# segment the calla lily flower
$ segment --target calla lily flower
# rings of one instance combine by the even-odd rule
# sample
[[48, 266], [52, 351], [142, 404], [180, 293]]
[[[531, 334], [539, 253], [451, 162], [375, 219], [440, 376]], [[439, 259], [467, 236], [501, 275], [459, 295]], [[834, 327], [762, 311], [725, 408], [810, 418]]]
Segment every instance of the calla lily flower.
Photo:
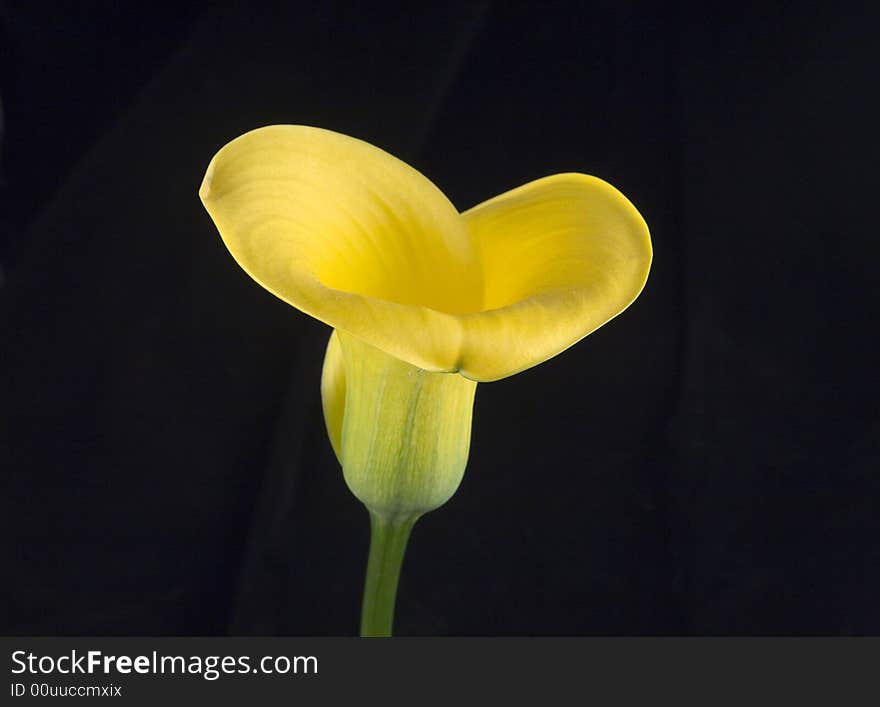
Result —
[[558, 174], [531, 182], [460, 213], [431, 181], [411, 167], [373, 145], [329, 130], [280, 124], [251, 131], [224, 146], [210, 162], [199, 194], [232, 256], [254, 280], [287, 303], [333, 327], [325, 358], [321, 389], [328, 434], [349, 487], [369, 510], [373, 529], [361, 628], [364, 635], [389, 635], [397, 580], [410, 528], [419, 516], [445, 502], [458, 488], [467, 460], [476, 383], [500, 380], [543, 362], [568, 348], [627, 308], [644, 288], [653, 255], [647, 225], [633, 205], [615, 188], [596, 177], [575, 173]]

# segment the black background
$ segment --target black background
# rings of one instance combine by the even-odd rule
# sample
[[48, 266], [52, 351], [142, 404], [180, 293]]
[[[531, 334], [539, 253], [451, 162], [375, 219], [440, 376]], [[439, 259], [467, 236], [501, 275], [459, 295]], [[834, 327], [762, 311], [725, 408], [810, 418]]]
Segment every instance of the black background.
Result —
[[400, 588], [395, 632], [401, 635], [880, 634], [880, 546], [876, 329], [877, 197], [876, 12], [844, 3], [694, 4], [454, 2], [407, 9], [337, 3], [240, 3], [38, 2], [0, 1], [2, 171], [3, 535], [4, 634], [165, 635], [348, 635], [356, 631], [368, 538], [367, 515], [347, 490], [323, 430], [318, 385], [327, 328], [270, 296], [246, 276], [227, 253], [196, 195], [206, 164], [223, 143], [258, 125], [301, 122], [337, 130], [380, 145], [428, 175], [461, 210], [531, 179], [564, 170], [596, 174], [623, 190], [652, 229], [656, 259], [645, 292], [625, 314], [552, 361], [504, 381], [478, 386], [471, 458], [461, 489], [445, 507], [421, 519], [413, 534]]

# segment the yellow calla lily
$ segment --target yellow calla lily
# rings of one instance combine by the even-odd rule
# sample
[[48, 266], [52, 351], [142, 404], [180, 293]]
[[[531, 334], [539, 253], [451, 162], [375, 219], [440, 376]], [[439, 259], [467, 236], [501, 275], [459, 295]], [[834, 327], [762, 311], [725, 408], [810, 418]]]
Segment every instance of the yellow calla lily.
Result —
[[402, 360], [429, 371], [457, 372], [475, 381], [493, 381], [529, 368], [564, 350], [627, 308], [644, 286], [652, 257], [647, 225], [624, 195], [602, 180], [582, 174], [559, 174], [532, 182], [459, 214], [439, 189], [414, 169], [372, 145], [331, 131], [303, 126], [272, 126], [248, 132], [222, 148], [210, 163], [199, 194], [234, 258], [261, 285], [295, 307]]
[[505, 378], [553, 357], [620, 313], [638, 296], [646, 281], [653, 255], [647, 226], [633, 205], [614, 187], [595, 177], [575, 173], [554, 175], [523, 185], [460, 214], [439, 189], [417, 171], [382, 150], [354, 138], [314, 127], [281, 125], [256, 129], [228, 143], [211, 161], [199, 193], [231, 254], [246, 272], [271, 293], [335, 328], [327, 349], [321, 386], [327, 430], [350, 489], [371, 510], [372, 537], [362, 633], [389, 633], [398, 573], [409, 530], [421, 514], [444, 503], [456, 490], [467, 462], [475, 384]]

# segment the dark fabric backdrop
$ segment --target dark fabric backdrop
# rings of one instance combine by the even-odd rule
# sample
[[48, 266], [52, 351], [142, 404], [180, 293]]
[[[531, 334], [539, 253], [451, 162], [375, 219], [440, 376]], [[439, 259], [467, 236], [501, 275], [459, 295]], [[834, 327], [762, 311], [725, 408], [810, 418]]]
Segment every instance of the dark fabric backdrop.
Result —
[[265, 293], [232, 262], [196, 195], [205, 168], [217, 148], [248, 129], [272, 123], [307, 123], [348, 133], [383, 147], [428, 175], [462, 209], [531, 179], [561, 171], [583, 171], [607, 179], [633, 200], [651, 227], [656, 259], [645, 292], [626, 313], [556, 359], [505, 381], [478, 386], [471, 458], [461, 489], [445, 507], [421, 519], [413, 534], [399, 592], [396, 631], [399, 635], [860, 634], [880, 632], [880, 544], [876, 327], [877, 198], [876, 11], [845, 3], [714, 6], [706, 4], [454, 2], [404, 11], [342, 3], [205, 3], [31, 2], [0, 1], [2, 129], [2, 451], [3, 595], [0, 631], [10, 634], [220, 634], [343, 635], [355, 633], [368, 539], [367, 514], [346, 488], [323, 429], [318, 384], [327, 328]]

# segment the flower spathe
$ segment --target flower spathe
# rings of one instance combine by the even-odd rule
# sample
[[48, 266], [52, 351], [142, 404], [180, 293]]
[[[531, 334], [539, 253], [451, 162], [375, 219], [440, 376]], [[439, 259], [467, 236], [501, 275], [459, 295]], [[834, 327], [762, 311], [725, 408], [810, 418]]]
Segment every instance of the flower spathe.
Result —
[[478, 382], [498, 380], [552, 358], [621, 312], [637, 297], [646, 282], [652, 255], [648, 228], [634, 206], [616, 189], [600, 179], [582, 174], [559, 174], [534, 181], [489, 200], [461, 214], [426, 177], [384, 151], [360, 140], [322, 129], [283, 124], [250, 131], [223, 147], [210, 163], [199, 194], [233, 257], [261, 285], [298, 309], [401, 360], [431, 372], [455, 372]]
[[372, 535], [362, 616], [361, 635], [390, 635], [398, 574], [411, 527], [420, 515], [443, 504], [457, 490], [467, 463], [476, 383], [505, 378], [553, 357], [623, 311], [643, 290], [653, 255], [647, 226], [633, 205], [614, 187], [595, 177], [575, 173], [559, 174], [532, 181], [460, 214], [439, 189], [413, 168], [370, 144], [328, 130], [280, 124], [251, 131], [224, 146], [210, 162], [199, 194], [231, 254], [247, 273], [276, 296], [334, 328], [327, 347], [321, 382], [323, 409], [329, 437], [350, 489], [370, 510]]

